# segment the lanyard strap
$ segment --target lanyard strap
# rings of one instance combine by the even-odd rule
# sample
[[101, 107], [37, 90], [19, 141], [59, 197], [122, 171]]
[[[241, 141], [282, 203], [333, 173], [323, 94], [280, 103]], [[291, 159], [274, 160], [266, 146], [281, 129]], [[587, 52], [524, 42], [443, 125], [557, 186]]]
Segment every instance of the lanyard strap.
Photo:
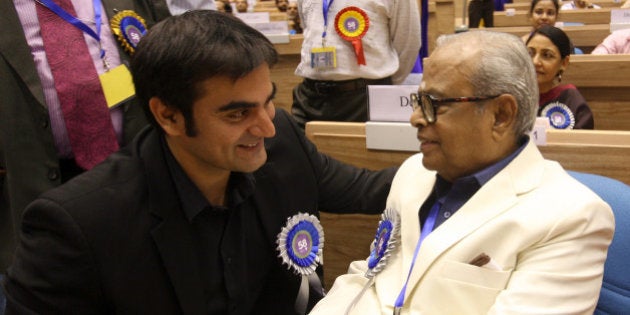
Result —
[[328, 16], [329, 10], [334, 0], [323, 0], [322, 3], [323, 9], [324, 29], [322, 35], [322, 46], [325, 46], [325, 38], [327, 34]]
[[35, 0], [46, 7], [56, 14], [64, 20], [76, 27], [93, 38], [99, 43], [100, 51], [100, 58], [104, 58], [105, 54], [105, 50], [101, 47], [101, 43], [100, 39], [102, 19], [101, 4], [100, 0], [93, 0], [93, 4], [95, 16], [95, 24], [96, 32], [77, 18], [78, 17], [73, 16], [61, 7], [51, 0]]
[[402, 307], [404, 303], [405, 295], [406, 290], [410, 276], [412, 272], [420, 247], [423, 241], [432, 231], [435, 225], [436, 219], [442, 204], [437, 200], [430, 210], [430, 211], [421, 230], [421, 234], [414, 251], [413, 259], [410, 267], [406, 281], [397, 298], [395, 303], [394, 314], [399, 314]]

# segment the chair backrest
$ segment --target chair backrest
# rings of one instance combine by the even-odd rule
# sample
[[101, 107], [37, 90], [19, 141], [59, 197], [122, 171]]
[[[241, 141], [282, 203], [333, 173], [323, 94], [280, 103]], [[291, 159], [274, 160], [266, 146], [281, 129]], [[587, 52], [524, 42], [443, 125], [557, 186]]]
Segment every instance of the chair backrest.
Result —
[[598, 315], [609, 314], [628, 314], [630, 310], [630, 272], [627, 267], [630, 260], [630, 186], [614, 179], [598, 175], [569, 171], [571, 175], [592, 190], [611, 206], [615, 216], [615, 234], [609, 249], [604, 271], [603, 283], [598, 303], [594, 314]]

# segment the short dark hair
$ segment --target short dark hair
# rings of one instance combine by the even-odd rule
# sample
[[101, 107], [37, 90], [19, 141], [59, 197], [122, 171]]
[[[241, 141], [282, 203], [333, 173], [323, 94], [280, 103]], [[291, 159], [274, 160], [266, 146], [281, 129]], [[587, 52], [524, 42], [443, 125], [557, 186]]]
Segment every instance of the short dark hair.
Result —
[[265, 36], [236, 17], [212, 10], [193, 10], [177, 16], [170, 17], [153, 26], [141, 40], [132, 59], [130, 67], [137, 96], [149, 120], [158, 130], [162, 130], [149, 109], [148, 102], [153, 97], [157, 97], [168, 106], [174, 107], [181, 111], [186, 123], [186, 131], [189, 136], [196, 135], [196, 130], [192, 116], [192, 104], [206, 92], [201, 87], [201, 83], [208, 79], [218, 76], [223, 76], [236, 80], [245, 76], [259, 66], [266, 63], [271, 68], [277, 61], [277, 53], [273, 45]]
[[527, 45], [535, 35], [538, 34], [542, 35], [550, 39], [553, 44], [557, 47], [561, 55], [561, 58], [564, 59], [565, 57], [570, 55], [573, 50], [573, 46], [567, 34], [562, 30], [556, 27], [549, 25], [544, 25], [532, 32], [526, 42]]

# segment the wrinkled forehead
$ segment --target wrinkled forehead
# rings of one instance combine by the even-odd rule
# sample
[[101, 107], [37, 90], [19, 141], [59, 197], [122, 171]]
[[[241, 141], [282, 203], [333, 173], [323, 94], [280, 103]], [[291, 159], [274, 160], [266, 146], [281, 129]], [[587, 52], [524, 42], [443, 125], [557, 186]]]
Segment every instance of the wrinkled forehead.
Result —
[[423, 70], [423, 79], [420, 85], [420, 90], [429, 91], [433, 90], [440, 91], [449, 91], [448, 86], [456, 86], [460, 88], [464, 86], [470, 86], [469, 79], [473, 72], [474, 66], [479, 57], [479, 50], [472, 48], [459, 45], [449, 45], [436, 49], [429, 57], [425, 59]]

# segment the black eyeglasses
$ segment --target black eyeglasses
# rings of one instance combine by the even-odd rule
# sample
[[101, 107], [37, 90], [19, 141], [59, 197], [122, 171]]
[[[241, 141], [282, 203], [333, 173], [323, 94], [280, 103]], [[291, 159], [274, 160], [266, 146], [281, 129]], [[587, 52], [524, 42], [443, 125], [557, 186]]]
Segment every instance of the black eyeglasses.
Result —
[[412, 105], [414, 111], [420, 108], [422, 112], [427, 123], [432, 124], [437, 121], [436, 111], [440, 104], [444, 103], [461, 102], [476, 102], [488, 100], [496, 98], [501, 95], [487, 96], [457, 97], [455, 98], [437, 98], [429, 94], [423, 93], [418, 94], [413, 92], [410, 97]]

